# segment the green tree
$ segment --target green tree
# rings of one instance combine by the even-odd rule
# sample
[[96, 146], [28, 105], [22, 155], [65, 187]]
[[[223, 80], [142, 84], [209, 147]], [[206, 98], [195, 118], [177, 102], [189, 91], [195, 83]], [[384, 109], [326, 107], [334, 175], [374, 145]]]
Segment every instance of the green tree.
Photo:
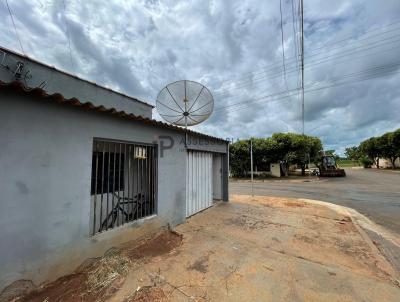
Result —
[[[284, 171], [288, 171], [289, 165], [296, 164], [301, 167], [303, 175], [305, 173], [305, 169], [310, 157], [312, 162], [322, 149], [322, 144], [319, 138], [315, 137], [290, 133], [274, 133], [272, 137], [264, 138], [252, 138], [253, 146], [253, 165], [260, 171], [268, 170], [270, 164], [274, 162], [281, 162]], [[230, 161], [231, 171], [234, 176], [240, 177], [247, 176], [250, 169], [250, 140], [242, 140], [230, 145]]]
[[381, 143], [380, 138], [376, 137], [372, 137], [360, 143], [360, 149], [363, 155], [368, 157], [369, 158], [376, 164], [377, 168], [379, 168], [379, 157], [382, 157], [382, 147]]
[[371, 162], [376, 164], [377, 168], [379, 168], [379, 158], [381, 157], [386, 158], [390, 160], [393, 168], [395, 167], [394, 165], [397, 158], [400, 158], [400, 128], [392, 132], [388, 132], [379, 137], [372, 137], [360, 143], [359, 147], [354, 147], [346, 148], [346, 155], [348, 159], [359, 160], [366, 167], [371, 167]]
[[257, 171], [265, 171], [269, 169], [270, 163], [275, 162], [280, 160], [277, 156], [277, 145], [275, 141], [270, 138], [252, 138], [253, 146], [253, 163], [256, 168], [257, 166]]
[[281, 163], [283, 172], [284, 172], [286, 176], [288, 175], [289, 167], [290, 163], [294, 160], [295, 156], [292, 151], [292, 144], [291, 135], [288, 133], [275, 133], [272, 135], [272, 139], [276, 144], [276, 156], [279, 160]]
[[243, 177], [247, 175], [247, 172], [250, 168], [250, 161], [249, 144], [249, 140], [242, 140], [234, 143], [230, 145], [229, 149], [230, 151], [230, 155], [229, 159], [230, 163], [230, 170], [233, 176], [238, 177]]
[[400, 130], [398, 130], [394, 132], [388, 132], [383, 135], [379, 138], [380, 146], [381, 144], [382, 155], [383, 157], [389, 159], [391, 162], [393, 170], [395, 167], [395, 163], [396, 159], [400, 156], [399, 150], [400, 146]]
[[364, 168], [371, 168], [371, 167], [374, 163], [374, 161], [367, 157], [362, 157], [360, 160]]
[[313, 163], [318, 156], [322, 149], [322, 144], [319, 138], [311, 136], [303, 135], [292, 133], [277, 133], [272, 135], [272, 139], [276, 141], [277, 145], [277, 154], [282, 161], [285, 166], [286, 173], [288, 171], [289, 165], [296, 164], [301, 167], [302, 175], [305, 175], [305, 169], [309, 161]]
[[394, 148], [396, 151], [397, 158], [400, 158], [400, 129], [396, 129], [398, 130], [394, 131], [393, 138], [393, 142]]
[[355, 161], [359, 161], [362, 156], [361, 151], [360, 153], [360, 148], [357, 146], [353, 146], [351, 147], [345, 148], [345, 154], [347, 159]]
[[[277, 152], [277, 145], [275, 141], [270, 138], [251, 138], [253, 145], [253, 168], [257, 168], [258, 171], [265, 171], [269, 169], [270, 163], [274, 162], [279, 161], [279, 156]], [[233, 176], [238, 177], [243, 177], [248, 176], [251, 168], [250, 165], [250, 139], [246, 140], [241, 140], [234, 143], [230, 145], [230, 169]]]

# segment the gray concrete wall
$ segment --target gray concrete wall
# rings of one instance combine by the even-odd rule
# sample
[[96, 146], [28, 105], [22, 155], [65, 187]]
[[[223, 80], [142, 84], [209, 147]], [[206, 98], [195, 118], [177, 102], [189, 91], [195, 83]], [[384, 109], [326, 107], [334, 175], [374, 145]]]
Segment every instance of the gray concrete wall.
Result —
[[0, 187], [2, 193], [0, 199], [0, 289], [16, 279], [31, 279], [37, 284], [54, 278], [70, 271], [87, 258], [101, 255], [112, 246], [139, 237], [169, 223], [173, 226], [185, 220], [185, 196], [186, 150], [181, 150], [179, 143], [158, 154], [158, 215], [143, 222], [132, 223], [91, 237], [89, 228], [90, 214], [90, 192], [93, 137], [136, 142], [161, 144], [160, 136], [169, 137], [176, 141], [181, 141], [183, 137], [182, 133], [117, 118], [103, 114], [41, 100], [29, 100], [14, 93], [0, 92]]
[[[136, 100], [132, 98], [110, 90], [61, 72], [54, 69], [48, 66], [40, 64], [25, 57], [10, 53], [0, 49], [0, 80], [7, 82], [15, 81], [14, 73], [18, 61], [24, 62], [24, 68], [22, 71], [22, 82], [29, 87], [37, 87], [42, 84], [45, 91], [50, 94], [56, 93], [60, 93], [66, 98], [70, 98], [74, 97], [78, 99], [82, 102], [90, 102], [96, 105], [102, 105], [107, 108], [114, 108], [119, 111], [123, 111], [137, 115], [150, 118], [152, 117], [152, 106]], [[26, 71], [30, 72], [25, 76]]]
[[225, 147], [227, 152], [226, 154], [222, 156], [222, 191], [223, 189], [222, 196], [222, 200], [225, 201], [229, 201], [229, 145], [226, 145]]
[[280, 163], [271, 163], [270, 166], [270, 175], [274, 176], [275, 177], [281, 177], [281, 172]]
[[227, 153], [227, 147], [226, 147], [228, 142], [224, 141], [219, 141], [206, 138], [202, 137], [198, 137], [190, 134], [188, 135], [187, 144], [187, 148], [192, 150], [203, 151], [207, 151], [219, 153]]

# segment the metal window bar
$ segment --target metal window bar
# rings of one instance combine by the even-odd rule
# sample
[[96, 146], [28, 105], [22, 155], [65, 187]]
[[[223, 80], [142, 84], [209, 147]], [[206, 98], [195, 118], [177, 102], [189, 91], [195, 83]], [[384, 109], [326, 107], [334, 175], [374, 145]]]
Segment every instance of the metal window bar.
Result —
[[114, 227], [115, 217], [115, 212], [116, 210], [114, 205], [115, 189], [115, 175], [116, 157], [116, 148], [117, 144], [113, 144], [114, 146], [114, 150], [112, 158], [113, 167], [112, 186], [112, 193], [113, 191], [112, 198], [112, 205], [111, 212], [108, 214], [111, 215], [111, 225], [108, 226], [112, 228]]
[[[144, 203], [145, 199], [143, 195], [144, 190], [143, 185], [144, 178], [140, 177], [140, 182], [141, 204], [141, 208], [140, 217], [141, 219], [144, 215], [143, 216], [144, 210]], [[143, 169], [144, 161], [142, 160], [140, 160], [140, 175], [143, 175]]]
[[[124, 201], [128, 199], [125, 199], [125, 191], [127, 191], [127, 198], [129, 198], [129, 172], [126, 177], [127, 179], [127, 186], [126, 190], [123, 191], [123, 195]], [[127, 146], [128, 145], [124, 144], [124, 168], [125, 166], [125, 165], [129, 165], [129, 163], [126, 163], [127, 157]], [[124, 212], [129, 210], [129, 205], [126, 206], [124, 202], [123, 208]], [[123, 225], [126, 221], [126, 217], [123, 216]], [[125, 168], [124, 171], [123, 177], [125, 178]]]
[[134, 221], [155, 214], [156, 210], [157, 168], [157, 162], [156, 149], [154, 145], [149, 145], [116, 141], [100, 139], [95, 139], [93, 144], [91, 192], [92, 211], [91, 216], [91, 235], [111, 229], [129, 222]]
[[[119, 145], [118, 166], [118, 179], [117, 194], [118, 198], [117, 196], [118, 204], [119, 204], [120, 197], [121, 177], [121, 144], [117, 144]], [[120, 212], [121, 211], [117, 210], [117, 226], [121, 225], [120, 224]]]
[[134, 192], [135, 185], [135, 181], [137, 177], [134, 176], [135, 167], [134, 154], [134, 147], [132, 147], [132, 153], [130, 154], [130, 158], [132, 158], [131, 167], [132, 175], [131, 192], [132, 196], [131, 203], [132, 213], [133, 213], [135, 205], [134, 201], [135, 191]]
[[151, 175], [150, 170], [150, 164], [149, 160], [150, 158], [149, 149], [150, 148], [146, 147], [146, 156], [147, 154], [146, 163], [146, 169], [147, 173], [146, 182], [146, 188], [147, 196], [146, 201], [147, 199], [146, 208], [146, 215], [148, 215], [150, 211], [149, 212], [151, 200], [150, 199], [151, 194], [150, 193], [150, 179]]
[[[96, 221], [97, 201], [97, 197], [98, 179], [98, 173], [97, 175], [98, 167], [98, 153], [96, 153], [95, 156], [95, 166], [96, 172], [95, 174], [94, 195], [95, 193], [94, 197], [93, 214], [94, 212], [93, 219], [93, 233], [95, 230]], [[92, 166], [93, 168], [93, 165]]]
[[151, 159], [152, 167], [151, 171], [152, 173], [151, 177], [152, 181], [151, 193], [152, 191], [151, 198], [151, 209], [150, 207], [151, 212], [155, 212], [154, 202], [155, 198], [155, 181], [154, 177], [155, 173], [155, 166], [154, 162], [155, 158], [154, 148], [152, 148], [151, 153]]
[[149, 212], [153, 211], [152, 210], [152, 201], [153, 203], [152, 192], [153, 185], [152, 178], [152, 171], [153, 167], [152, 163], [153, 157], [151, 149], [149, 149], [149, 159], [150, 157], [149, 166], [149, 188], [151, 195], [150, 193], [149, 200]]
[[[135, 158], [136, 165], [137, 169], [136, 178], [136, 185], [137, 201], [135, 215], [137, 220], [139, 217], [139, 209], [141, 200], [141, 196], [139, 192], [140, 192], [139, 185], [139, 180], [140, 180], [138, 176], [140, 175], [140, 169], [139, 171], [140, 164], [139, 166], [140, 162], [138, 161], [139, 160]], [[136, 155], [136, 152], [135, 153]]]
[[[103, 193], [104, 191], [104, 172], [105, 154], [105, 142], [102, 142], [102, 157], [101, 178], [101, 192]], [[100, 215], [99, 220], [100, 222], [103, 221], [103, 203], [104, 195], [105, 194], [101, 194], [101, 200]]]
[[157, 204], [158, 196], [158, 164], [157, 166], [158, 158], [158, 150], [153, 148], [154, 156], [154, 161], [153, 159], [154, 171], [153, 180], [155, 185], [154, 186], [154, 192], [153, 196], [154, 196], [153, 204], [154, 212], [157, 213], [158, 213], [158, 202]]

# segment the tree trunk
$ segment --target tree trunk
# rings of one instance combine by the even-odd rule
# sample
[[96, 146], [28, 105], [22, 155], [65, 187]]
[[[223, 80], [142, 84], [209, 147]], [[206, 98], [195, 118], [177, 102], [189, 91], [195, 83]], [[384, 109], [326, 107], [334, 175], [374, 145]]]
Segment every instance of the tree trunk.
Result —
[[281, 171], [284, 175], [286, 177], [288, 176], [289, 164], [288, 164], [285, 162], [280, 162]]
[[377, 157], [376, 162], [377, 169], [379, 169], [379, 157]]
[[395, 165], [396, 157], [392, 157], [390, 158], [392, 165], [392, 169], [395, 169]]
[[302, 175], [303, 176], [305, 176], [305, 165], [301, 165]]

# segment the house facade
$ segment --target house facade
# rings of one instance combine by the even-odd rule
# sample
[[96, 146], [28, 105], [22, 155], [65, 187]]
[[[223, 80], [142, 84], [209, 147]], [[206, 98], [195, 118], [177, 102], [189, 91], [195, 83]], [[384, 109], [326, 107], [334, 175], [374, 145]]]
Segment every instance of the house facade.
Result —
[[194, 214], [212, 205], [215, 200], [228, 201], [228, 141], [152, 120], [152, 106], [128, 96], [97, 85], [5, 49], [0, 49], [0, 140], [2, 148], [0, 155], [0, 179], [2, 194], [0, 205], [0, 290], [18, 280], [31, 280], [35, 285], [52, 280], [72, 271], [86, 259], [103, 255], [105, 251], [121, 243], [139, 238], [166, 226], [175, 226]]
[[[383, 158], [379, 158], [379, 168], [390, 169], [388, 168], [393, 168], [393, 167], [392, 163], [390, 159]], [[394, 163], [394, 168], [400, 168], [400, 158], [397, 158]], [[376, 168], [376, 165], [372, 166], [375, 168]]]

